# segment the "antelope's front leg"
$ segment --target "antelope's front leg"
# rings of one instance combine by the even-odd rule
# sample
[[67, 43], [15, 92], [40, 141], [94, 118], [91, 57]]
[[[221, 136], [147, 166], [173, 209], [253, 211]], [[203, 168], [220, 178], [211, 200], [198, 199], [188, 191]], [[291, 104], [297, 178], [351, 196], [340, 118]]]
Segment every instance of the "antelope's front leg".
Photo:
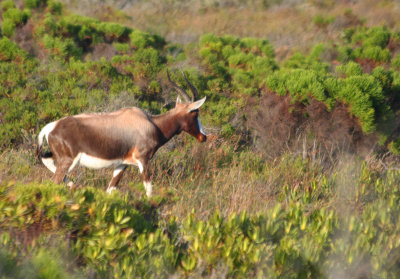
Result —
[[150, 180], [149, 169], [149, 162], [147, 161], [145, 162], [143, 162], [142, 167], [140, 170], [142, 174], [142, 177], [146, 193], [147, 197], [151, 197], [152, 195], [153, 186]]

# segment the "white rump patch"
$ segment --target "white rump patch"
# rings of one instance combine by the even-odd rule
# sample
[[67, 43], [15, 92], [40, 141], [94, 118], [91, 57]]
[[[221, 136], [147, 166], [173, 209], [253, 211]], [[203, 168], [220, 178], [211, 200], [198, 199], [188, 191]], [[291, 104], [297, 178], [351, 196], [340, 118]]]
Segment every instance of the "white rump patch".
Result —
[[199, 119], [200, 118], [197, 118], [198, 124], [200, 131], [203, 135], [207, 136], [207, 135], [204, 130]]
[[55, 166], [53, 158], [44, 158], [42, 157], [41, 159], [43, 163], [51, 172], [55, 173], [56, 171], [56, 166]]
[[151, 197], [152, 196], [152, 192], [153, 186], [151, 182], [149, 181], [144, 181], [144, 185], [146, 192], [147, 197]]
[[39, 134], [38, 138], [38, 142], [39, 148], [43, 143], [43, 138], [45, 135], [47, 143], [48, 141], [48, 137], [49, 133], [51, 133], [55, 127], [58, 122], [59, 121], [55, 121], [50, 123], [46, 125], [45, 125]]

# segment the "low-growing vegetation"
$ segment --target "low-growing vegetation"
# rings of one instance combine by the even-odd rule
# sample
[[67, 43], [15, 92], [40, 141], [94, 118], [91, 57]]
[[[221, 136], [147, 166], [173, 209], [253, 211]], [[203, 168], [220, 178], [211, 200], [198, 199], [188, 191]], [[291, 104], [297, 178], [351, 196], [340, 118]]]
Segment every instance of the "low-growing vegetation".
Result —
[[[70, 12], [75, 1], [64, 2], [33, 0], [16, 1], [5, 0], [0, 8], [0, 277], [15, 278], [294, 278], [397, 278], [400, 273], [399, 165], [400, 141], [399, 105], [400, 81], [400, 34], [395, 23], [370, 26], [350, 9], [339, 12], [334, 9], [346, 4], [332, 1], [306, 1], [317, 10], [309, 21], [310, 32], [339, 32], [335, 39], [316, 42], [311, 48], [302, 47], [284, 50], [272, 39], [222, 34], [218, 32], [200, 34], [196, 40], [186, 43], [170, 41], [161, 35], [143, 31], [127, 23], [127, 14], [107, 8], [119, 23]], [[104, 191], [109, 179], [109, 170], [76, 169], [70, 176], [77, 187], [72, 189], [48, 182], [51, 174], [37, 161], [35, 151], [37, 134], [45, 124], [63, 117], [80, 113], [112, 111], [126, 106], [137, 106], [152, 114], [162, 113], [174, 106], [175, 94], [167, 84], [166, 68], [179, 85], [187, 89], [180, 69], [207, 100], [199, 114], [208, 136], [208, 142], [201, 144], [185, 134], [175, 138], [159, 151], [151, 165], [156, 196], [146, 199], [137, 169], [129, 169], [120, 184], [120, 190], [110, 195]], [[190, 4], [198, 13], [206, 15], [222, 9], [261, 10], [268, 12], [271, 7], [285, 11], [284, 1], [207, 1], [194, 5], [193, 1], [162, 1], [159, 7], [169, 12], [190, 11]]]

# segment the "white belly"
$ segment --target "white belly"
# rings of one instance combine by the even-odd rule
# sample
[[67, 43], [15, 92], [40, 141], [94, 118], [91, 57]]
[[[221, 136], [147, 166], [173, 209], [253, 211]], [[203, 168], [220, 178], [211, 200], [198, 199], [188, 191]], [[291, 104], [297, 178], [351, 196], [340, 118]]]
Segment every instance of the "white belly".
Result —
[[84, 153], [80, 153], [79, 164], [88, 168], [95, 169], [107, 168], [110, 167], [120, 165], [122, 162], [122, 160], [107, 160], [88, 155]]

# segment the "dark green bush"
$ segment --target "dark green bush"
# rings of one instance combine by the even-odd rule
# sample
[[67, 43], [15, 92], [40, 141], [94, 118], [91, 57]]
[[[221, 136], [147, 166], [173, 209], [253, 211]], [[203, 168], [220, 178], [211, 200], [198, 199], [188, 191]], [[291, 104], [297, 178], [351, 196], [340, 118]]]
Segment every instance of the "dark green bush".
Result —
[[22, 25], [26, 23], [30, 16], [31, 15], [29, 11], [27, 10], [20, 10], [17, 8], [9, 8], [11, 9], [7, 9], [2, 15], [4, 20], [8, 20], [13, 22], [16, 25]]
[[218, 37], [212, 34], [206, 34], [200, 38], [200, 46], [201, 44], [200, 54], [204, 60], [218, 77], [231, 82], [237, 92], [252, 95], [257, 93], [263, 82], [263, 78], [277, 68], [274, 58], [274, 50], [267, 40], [263, 40], [254, 38], [244, 38], [240, 39], [232, 36], [228, 36]]
[[378, 62], [389, 62], [391, 57], [390, 51], [387, 49], [382, 49], [381, 47], [377, 46], [368, 46], [361, 48], [357, 48], [355, 51], [355, 56], [360, 58], [367, 59]]
[[1, 8], [3, 12], [7, 11], [8, 9], [15, 8], [16, 6], [13, 0], [6, 0], [1, 3]]
[[322, 61], [321, 56], [326, 50], [326, 46], [323, 44], [316, 44], [313, 48], [308, 56], [304, 56], [302, 53], [298, 52], [293, 55], [285, 61], [284, 66], [288, 68], [295, 69], [300, 69], [313, 70], [319, 73], [327, 73], [330, 65], [326, 62]]
[[377, 63], [386, 63], [390, 62], [391, 58], [391, 51], [387, 48], [390, 40], [392, 40], [397, 36], [393, 32], [393, 34], [385, 27], [376, 26], [378, 27], [365, 28], [347, 29], [345, 37], [349, 45], [345, 46], [341, 46], [338, 48], [340, 60], [344, 62], [355, 59], [365, 59]]
[[391, 32], [385, 27], [377, 26], [378, 27], [364, 28], [363, 28], [354, 33], [352, 37], [352, 42], [355, 43], [360, 43], [364, 46], [373, 46], [378, 47], [382, 49], [386, 48], [386, 47], [389, 42], [391, 36]]
[[80, 57], [82, 54], [82, 50], [80, 47], [76, 46], [75, 42], [70, 38], [67, 38], [55, 37], [45, 34], [42, 40], [43, 46], [47, 51], [48, 51], [50, 55], [56, 59], [59, 59], [63, 60], [67, 59], [71, 57]]
[[136, 29], [131, 32], [129, 36], [131, 45], [135, 48], [139, 49], [142, 48], [146, 48], [151, 47], [156, 49], [160, 49], [163, 48], [166, 43], [164, 39], [165, 38], [159, 37], [161, 36], [153, 35]]
[[17, 61], [23, 59], [27, 57], [27, 53], [19, 48], [17, 44], [13, 42], [9, 41], [11, 40], [6, 37], [4, 37], [0, 39], [0, 61], [8, 61], [12, 62], [13, 61]]
[[400, 71], [400, 53], [396, 55], [392, 60], [392, 64], [393, 68], [399, 71]]
[[336, 71], [338, 74], [344, 76], [342, 77], [358, 76], [363, 74], [363, 70], [361, 66], [358, 63], [351, 61], [346, 64], [336, 67]]
[[97, 28], [96, 28], [99, 32], [103, 33], [107, 40], [112, 41], [115, 39], [121, 39], [122, 37], [126, 37], [131, 33], [131, 29], [127, 27], [121, 25], [117, 23], [107, 22], [102, 22], [97, 24]]
[[312, 20], [315, 25], [320, 28], [324, 28], [335, 21], [335, 18], [331, 16], [332, 17], [328, 17], [321, 15], [315, 15]]
[[41, 5], [44, 6], [47, 4], [47, 0], [24, 0], [25, 7], [31, 9], [37, 8], [41, 6]]
[[325, 76], [318, 73], [312, 70], [296, 69], [292, 70], [281, 70], [274, 73], [267, 77], [266, 82], [266, 86], [272, 91], [282, 95], [290, 94], [292, 100], [304, 103], [308, 103], [311, 97], [312, 98], [325, 103], [330, 110], [334, 106], [334, 101], [331, 96], [329, 96], [325, 88], [324, 83]]
[[30, 16], [31, 15], [29, 11], [27, 10], [22, 11], [17, 8], [13, 7], [5, 1], [6, 5], [3, 9], [2, 18], [3, 16], [3, 22], [1, 27], [2, 29], [2, 34], [8, 37], [11, 37], [14, 33], [16, 27], [22, 25], [26, 24], [26, 23]]
[[9, 37], [13, 36], [15, 29], [15, 23], [10, 20], [4, 20], [2, 24], [2, 34], [7, 37]]
[[48, 8], [52, 14], [57, 15], [61, 15], [63, 10], [63, 4], [61, 2], [50, 0], [52, 1], [48, 1], [47, 4]]

